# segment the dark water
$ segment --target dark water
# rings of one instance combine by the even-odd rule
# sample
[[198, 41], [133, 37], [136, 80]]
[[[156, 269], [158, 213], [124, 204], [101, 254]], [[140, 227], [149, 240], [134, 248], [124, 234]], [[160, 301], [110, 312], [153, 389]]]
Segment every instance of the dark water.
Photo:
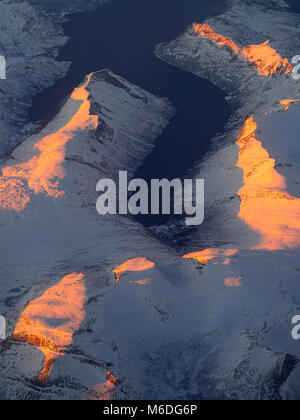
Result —
[[[201, 22], [221, 8], [225, 4], [223, 0], [113, 0], [95, 11], [72, 16], [69, 22], [64, 25], [65, 33], [70, 39], [66, 46], [61, 51], [59, 59], [72, 61], [72, 65], [66, 77], [60, 80], [53, 86], [35, 97], [31, 113], [31, 121], [41, 121], [44, 126], [56, 115], [62, 102], [82, 80], [86, 74], [105, 68], [109, 68], [129, 81], [157, 95], [167, 97], [175, 107], [178, 112], [157, 142], [156, 148], [148, 157], [136, 175], [147, 180], [154, 178], [167, 178], [171, 179], [183, 176], [192, 165], [207, 152], [212, 137], [223, 128], [230, 114], [230, 109], [224, 98], [224, 93], [209, 82], [165, 63], [154, 56], [153, 51], [158, 43], [172, 40], [183, 33], [186, 27], [194, 22]], [[139, 220], [146, 225], [160, 224], [168, 221], [168, 216], [143, 216]]]
[[300, 0], [286, 0], [286, 1], [291, 8], [290, 11], [298, 13], [300, 13]]

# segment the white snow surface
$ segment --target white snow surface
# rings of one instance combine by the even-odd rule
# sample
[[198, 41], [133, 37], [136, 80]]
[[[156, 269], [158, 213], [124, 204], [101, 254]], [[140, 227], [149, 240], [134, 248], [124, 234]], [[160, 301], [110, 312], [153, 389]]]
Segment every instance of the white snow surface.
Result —
[[[299, 311], [299, 249], [272, 252], [249, 250], [257, 235], [236, 218], [239, 207], [237, 192], [242, 186], [242, 171], [236, 167], [238, 148], [235, 143], [245, 120], [250, 114], [254, 114], [259, 126], [259, 137], [268, 151], [282, 165], [277, 169], [288, 179], [288, 192], [300, 198], [297, 129], [300, 108], [296, 104], [286, 113], [278, 105], [279, 99], [300, 98], [298, 84], [288, 75], [279, 75], [266, 79], [258, 77], [254, 69], [209, 42], [198, 37], [189, 28], [180, 38], [157, 48], [158, 57], [209, 79], [224, 89], [233, 108], [233, 115], [224, 133], [214, 140], [214, 147], [206, 159], [194, 168], [195, 175], [206, 179], [206, 204], [208, 216], [203, 226], [190, 235], [186, 252], [212, 247], [231, 246], [240, 250], [228, 266], [223, 265], [221, 259], [210, 262], [205, 268], [188, 260], [158, 241], [132, 220], [119, 217], [100, 217], [95, 211], [96, 183], [101, 177], [116, 177], [119, 169], [126, 169], [132, 174], [152, 148], [155, 140], [175, 111], [166, 100], [156, 98], [107, 71], [95, 73], [88, 88], [93, 112], [98, 114], [101, 122], [97, 131], [78, 132], [68, 144], [65, 165], [66, 175], [61, 184], [66, 193], [61, 199], [53, 199], [43, 195], [33, 196], [30, 204], [22, 213], [1, 210], [1, 292], [0, 311], [8, 320], [8, 340], [0, 343], [0, 396], [4, 398], [75, 399], [91, 398], [90, 388], [106, 381], [107, 369], [111, 370], [120, 380], [110, 397], [121, 399], [260, 399], [299, 398], [299, 368], [300, 344], [291, 339], [291, 316]], [[17, 342], [11, 336], [19, 317], [30, 301], [40, 296], [64, 276], [73, 272], [84, 272], [88, 296], [85, 320], [73, 338], [73, 344], [56, 361], [48, 383], [42, 386], [37, 378], [43, 364], [44, 355], [31, 345]], [[284, 2], [271, 1], [266, 8], [261, 2], [233, 0], [224, 15], [213, 18], [211, 22], [219, 32], [244, 44], [263, 42], [267, 36], [281, 54], [289, 58], [297, 54], [299, 17], [289, 13]], [[5, 165], [25, 161], [32, 156], [32, 146], [42, 137], [59, 129], [76, 110], [77, 105], [70, 99], [55, 119], [42, 132], [23, 143]], [[144, 273], [126, 273], [117, 284], [112, 270], [126, 260], [142, 256], [156, 263], [154, 268]], [[242, 287], [224, 287], [224, 278], [242, 276]], [[148, 278], [151, 282], [144, 287], [130, 282]]]
[[[156, 55], [167, 62], [210, 80], [225, 91], [233, 112], [225, 130], [213, 140], [211, 149], [207, 156], [193, 168], [194, 177], [205, 179], [205, 194], [206, 218], [204, 224], [190, 233], [186, 241], [186, 252], [199, 251], [208, 248], [219, 248], [226, 247], [240, 250], [227, 267], [222, 265], [223, 257], [207, 264], [200, 279], [213, 288], [218, 279], [232, 277], [242, 277], [242, 287], [221, 293], [228, 293], [230, 301], [219, 303], [211, 301], [212, 296], [206, 298], [214, 308], [205, 312], [203, 322], [208, 326], [210, 313], [220, 310], [220, 326], [216, 328], [218, 334], [227, 334], [223, 357], [216, 356], [218, 366], [212, 375], [221, 372], [220, 364], [233, 380], [230, 385], [224, 383], [224, 391], [227, 398], [284, 399], [299, 399], [299, 376], [298, 359], [300, 355], [300, 344], [291, 337], [293, 315], [300, 313], [299, 302], [299, 269], [300, 249], [285, 249], [278, 251], [252, 250], [260, 234], [254, 231], [237, 216], [240, 209], [240, 199], [237, 194], [244, 184], [242, 170], [237, 167], [239, 148], [236, 143], [246, 119], [252, 115], [258, 126], [256, 137], [276, 162], [276, 170], [286, 178], [286, 193], [300, 199], [299, 130], [300, 106], [295, 102], [287, 112], [279, 102], [284, 99], [300, 99], [300, 83], [294, 79], [291, 74], [269, 76], [259, 76], [256, 69], [244, 60], [238, 59], [232, 51], [196, 34], [191, 25], [182, 36], [174, 41], [157, 46]], [[207, 21], [216, 32], [232, 39], [239, 45], [244, 46], [261, 43], [269, 39], [271, 47], [290, 60], [300, 52], [299, 33], [300, 16], [292, 13], [284, 1], [249, 1], [231, 0], [225, 13]], [[285, 360], [279, 369], [280, 360]]]
[[8, 154], [31, 133], [37, 128], [28, 123], [28, 114], [33, 98], [37, 93], [50, 86], [58, 79], [64, 77], [71, 63], [57, 60], [59, 50], [69, 39], [63, 34], [62, 23], [67, 18], [68, 14], [83, 11], [100, 5], [106, 0], [81, 0], [63, 1], [59, 0], [48, 2], [41, 0], [1, 0], [0, 5], [0, 27], [1, 31], [0, 54], [6, 58], [6, 80], [0, 80], [0, 159]]

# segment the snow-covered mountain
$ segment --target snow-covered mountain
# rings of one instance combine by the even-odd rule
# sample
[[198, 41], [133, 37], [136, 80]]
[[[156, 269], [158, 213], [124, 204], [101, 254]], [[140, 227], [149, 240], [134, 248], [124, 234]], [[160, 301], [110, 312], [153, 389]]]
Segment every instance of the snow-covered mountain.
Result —
[[[170, 250], [161, 245], [145, 232], [144, 228], [129, 219], [114, 217], [100, 217], [96, 212], [96, 183], [103, 177], [115, 178], [120, 168], [133, 173], [152, 147], [155, 139], [167, 124], [175, 110], [166, 100], [157, 98], [125, 81], [107, 70], [92, 74], [72, 95], [57, 117], [42, 132], [30, 138], [15, 150], [12, 157], [3, 167], [1, 181], [1, 312], [7, 319], [9, 340], [1, 343], [1, 397], [18, 398], [88, 398], [93, 387], [105, 381], [108, 369], [113, 367], [114, 373], [120, 379], [119, 396], [146, 396], [140, 383], [143, 379], [142, 371], [148, 363], [146, 353], [163, 344], [156, 338], [165, 336], [166, 321], [170, 316], [164, 296], [170, 294], [175, 283], [185, 278], [186, 273], [197, 279], [197, 271], [190, 267]], [[39, 388], [38, 376], [43, 364], [43, 353], [28, 344], [22, 344], [14, 332], [19, 319], [29, 303], [60, 282], [64, 277], [77, 272], [84, 275], [86, 292], [84, 320], [71, 346], [61, 357], [65, 362], [57, 360], [47, 386]], [[134, 272], [117, 283], [113, 270], [129, 259], [146, 257], [155, 263], [155, 268]], [[25, 340], [49, 340], [49, 334], [44, 327], [41, 335], [34, 332]], [[61, 292], [64, 305], [69, 305], [73, 290], [69, 286]], [[55, 327], [63, 321], [58, 313], [49, 315], [49, 308], [39, 322], [46, 318], [55, 318]], [[122, 382], [127, 377], [126, 393], [122, 394]], [[146, 277], [151, 284], [139, 284]], [[66, 379], [70, 384], [60, 388]], [[141, 366], [134, 366], [141, 357]], [[17, 189], [14, 181], [20, 182]]]
[[[211, 284], [217, 281], [223, 281], [225, 285], [240, 286], [232, 289], [231, 301], [223, 309], [222, 323], [226, 324], [227, 342], [231, 344], [231, 351], [224, 352], [227, 360], [223, 362], [223, 369], [231, 372], [232, 384], [223, 387], [229, 392], [228, 397], [247, 398], [272, 398], [269, 385], [273, 380], [278, 393], [277, 397], [299, 399], [298, 369], [299, 343], [291, 338], [291, 320], [293, 315], [299, 313], [299, 279], [300, 209], [298, 124], [300, 112], [298, 101], [300, 97], [299, 82], [292, 77], [291, 68], [283, 65], [285, 58], [290, 62], [299, 52], [299, 15], [291, 13], [285, 2], [246, 1], [232, 0], [224, 14], [209, 20], [204, 24], [196, 22], [181, 36], [172, 42], [159, 45], [156, 50], [157, 57], [210, 80], [226, 91], [227, 99], [232, 106], [233, 112], [226, 129], [215, 139], [210, 154], [192, 170], [196, 177], [204, 178], [206, 183], [206, 222], [187, 237], [186, 244], [187, 258], [209, 263], [203, 272], [203, 280]], [[279, 380], [277, 361], [285, 360], [281, 368], [285, 372], [284, 379]], [[238, 345], [246, 346], [236, 354]], [[228, 322], [231, 316], [233, 324], [229, 326]]]
[[63, 33], [62, 22], [67, 18], [68, 14], [89, 9], [101, 5], [106, 0], [88, 0], [56, 1], [46, 2], [42, 0], [1, 0], [0, 5], [0, 25], [1, 31], [0, 54], [6, 58], [7, 72], [7, 80], [0, 80], [0, 131], [1, 139], [0, 158], [10, 153], [12, 149], [29, 135], [35, 128], [28, 121], [27, 117], [33, 98], [37, 93], [54, 84], [55, 80], [64, 77], [71, 63], [56, 60], [59, 50], [68, 40]]
[[[260, 399], [299, 398], [299, 343], [291, 338], [291, 316], [299, 312], [299, 188], [297, 127], [299, 104], [285, 101], [300, 99], [298, 83], [292, 78], [285, 60], [297, 54], [299, 17], [289, 12], [284, 1], [247, 1], [231, 0], [224, 14], [209, 20], [206, 27], [190, 26], [178, 40], [157, 46], [156, 53], [160, 58], [212, 81], [226, 91], [234, 112], [225, 131], [213, 141], [211, 153], [193, 169], [193, 173], [206, 181], [206, 219], [203, 225], [189, 234], [186, 248], [179, 253], [160, 242], [135, 221], [119, 216], [99, 216], [96, 212], [96, 183], [102, 178], [116, 178], [119, 170], [128, 170], [132, 176], [176, 111], [167, 100], [155, 97], [107, 70], [91, 74], [72, 94], [55, 119], [42, 130], [26, 139], [2, 165], [0, 180], [0, 231], [1, 279], [0, 312], [8, 321], [8, 340], [0, 342], [0, 398], [74, 399], [105, 398], [132, 399]], [[15, 126], [14, 114], [4, 109], [6, 131], [12, 136], [11, 125]], [[257, 50], [249, 47], [268, 41], [276, 64], [263, 60], [270, 51], [266, 44]], [[66, 71], [51, 59], [51, 80]], [[20, 125], [31, 98], [20, 112]], [[14, 2], [15, 7], [30, 8], [28, 3]], [[13, 8], [13, 2], [3, 1], [7, 8]], [[55, 30], [54, 52], [59, 43]], [[270, 75], [259, 75], [262, 70], [270, 71]], [[53, 11], [46, 11], [51, 22]]]

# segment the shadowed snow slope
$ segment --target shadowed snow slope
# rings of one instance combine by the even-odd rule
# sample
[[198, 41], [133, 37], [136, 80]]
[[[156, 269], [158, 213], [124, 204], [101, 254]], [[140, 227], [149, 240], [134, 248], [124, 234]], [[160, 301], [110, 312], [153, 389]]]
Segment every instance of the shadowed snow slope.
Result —
[[[19, 146], [2, 168], [1, 189], [13, 182], [16, 196], [29, 197], [25, 205], [16, 209], [4, 205], [0, 210], [1, 297], [0, 313], [6, 316], [10, 338], [1, 344], [0, 375], [1, 396], [10, 398], [189, 399], [260, 399], [299, 398], [299, 344], [291, 339], [291, 316], [298, 311], [300, 297], [297, 211], [300, 198], [297, 129], [299, 118], [299, 103], [291, 103], [288, 111], [282, 99], [300, 100], [298, 85], [289, 74], [259, 75], [256, 68], [245, 60], [239, 60], [233, 51], [196, 33], [192, 24], [185, 33], [172, 43], [159, 45], [156, 53], [164, 60], [212, 80], [226, 91], [234, 112], [224, 134], [215, 139], [213, 152], [194, 168], [195, 175], [206, 180], [206, 222], [188, 236], [185, 259], [152, 237], [140, 225], [129, 219], [118, 217], [99, 217], [95, 211], [97, 181], [104, 177], [117, 178], [119, 170], [128, 170], [131, 177], [175, 112], [166, 99], [157, 98], [108, 71], [96, 72], [73, 93], [57, 117], [45, 129]], [[282, 1], [249, 1], [232, 0], [226, 13], [207, 22], [215, 31], [240, 46], [260, 45], [266, 41], [280, 56], [289, 59], [299, 52], [299, 18], [285, 9]], [[70, 275], [81, 283], [75, 294], [77, 306], [69, 312], [70, 320], [59, 305], [70, 305], [63, 286]], [[50, 181], [43, 171], [43, 146], [49, 146], [49, 137], [57, 139], [63, 140], [48, 153], [54, 158]], [[41, 327], [56, 360], [44, 364], [49, 348], [33, 338], [37, 336]], [[31, 180], [36, 171], [41, 172], [42, 188]], [[40, 310], [37, 304], [46, 304], [51, 299], [52, 311]], [[272, 219], [272, 232], [265, 228], [268, 217]], [[257, 209], [257, 218], [252, 214], [254, 205]], [[282, 207], [288, 216], [282, 219]], [[249, 210], [248, 199], [253, 200]]]
[[[223, 390], [226, 397], [241, 398], [285, 398], [300, 399], [298, 362], [300, 346], [291, 336], [291, 320], [293, 315], [299, 313], [300, 204], [298, 127], [300, 114], [299, 99], [299, 82], [293, 79], [287, 63], [299, 52], [299, 16], [291, 12], [284, 1], [249, 1], [231, 0], [225, 13], [200, 25], [191, 25], [182, 36], [172, 42], [160, 44], [156, 50], [157, 56], [172, 64], [206, 78], [224, 89], [233, 108], [233, 113], [224, 133], [214, 139], [211, 151], [193, 170], [195, 177], [206, 179], [206, 219], [203, 225], [185, 237], [186, 251], [185, 259], [206, 264], [201, 279], [213, 288], [217, 280], [228, 289], [220, 293], [219, 308], [222, 312], [217, 337], [212, 340], [211, 350], [215, 348], [214, 359], [217, 366], [213, 374], [218, 384], [215, 390]], [[228, 349], [219, 347], [220, 325], [227, 334]], [[261, 46], [258, 50], [246, 48], [246, 58], [240, 49], [249, 46]], [[229, 386], [225, 379], [230, 370], [234, 381]], [[202, 308], [208, 326], [211, 311]], [[255, 54], [259, 55], [259, 62], [254, 62]], [[231, 300], [224, 304], [229, 295]], [[213, 328], [207, 330], [213, 335]], [[218, 307], [215, 302], [215, 313]]]
[[[10, 338], [1, 344], [1, 388], [4, 398], [93, 398], [93, 390], [107, 394], [107, 386], [97, 386], [106, 383], [109, 368], [118, 379], [114, 387], [108, 387], [112, 398], [144, 398], [176, 395], [165, 383], [158, 391], [159, 379], [152, 388], [145, 378], [157, 371], [156, 356], [166, 342], [170, 344], [178, 339], [176, 318], [181, 316], [178, 307], [174, 309], [168, 302], [177, 287], [200, 281], [197, 270], [179, 258], [174, 252], [158, 243], [140, 226], [129, 219], [118, 217], [101, 217], [96, 212], [96, 183], [103, 177], [117, 178], [120, 169], [128, 170], [131, 176], [153, 146], [154, 141], [168, 123], [175, 111], [167, 100], [155, 97], [106, 70], [91, 75], [75, 90], [54, 121], [38, 134], [30, 138], [15, 150], [12, 157], [2, 168], [8, 180], [21, 180], [24, 194], [29, 194], [29, 199], [23, 208], [1, 206], [1, 292], [0, 313], [6, 316]], [[49, 194], [48, 188], [33, 188], [31, 184], [32, 168], [40, 174], [35, 178], [45, 186], [50, 184], [64, 194]], [[117, 284], [114, 271], [118, 266], [123, 279]], [[48, 158], [46, 167], [41, 158], [46, 149]], [[57, 158], [50, 171], [47, 165]]]
[[6, 80], [0, 80], [0, 158], [6, 155], [34, 129], [28, 122], [28, 114], [33, 97], [40, 91], [51, 85], [58, 79], [65, 75], [69, 67], [70, 63], [57, 60], [59, 49], [67, 42], [67, 38], [63, 35], [61, 24], [66, 18], [68, 14], [86, 10], [101, 4], [106, 0], [79, 0], [63, 1], [59, 0], [48, 2], [41, 0], [1, 0], [0, 5], [0, 23], [1, 33], [0, 54], [6, 58], [7, 76]]

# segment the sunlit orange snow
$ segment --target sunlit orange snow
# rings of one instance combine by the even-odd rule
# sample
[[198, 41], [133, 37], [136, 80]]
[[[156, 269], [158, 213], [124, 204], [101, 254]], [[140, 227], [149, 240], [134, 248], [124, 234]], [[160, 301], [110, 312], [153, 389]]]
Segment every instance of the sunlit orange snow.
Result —
[[12, 209], [15, 211], [22, 211], [27, 205], [30, 200], [30, 196], [25, 182], [23, 179], [6, 177], [0, 176], [0, 208], [7, 209]]
[[0, 207], [17, 211], [24, 210], [30, 199], [32, 192], [35, 194], [45, 193], [52, 197], [60, 197], [65, 194], [59, 187], [59, 181], [65, 177], [65, 171], [62, 165], [64, 161], [66, 145], [73, 137], [76, 131], [88, 128], [92, 129], [96, 129], [98, 125], [98, 116], [90, 116], [90, 103], [88, 100], [89, 93], [86, 89], [90, 81], [92, 74], [91, 74], [84, 85], [74, 90], [71, 96], [74, 100], [82, 102], [78, 110], [66, 125], [56, 132], [45, 137], [35, 144], [34, 149], [38, 153], [34, 157], [27, 162], [6, 167], [2, 171], [2, 177], [0, 177]]
[[292, 103], [299, 102], [300, 102], [300, 99], [284, 99], [286, 100], [281, 100], [280, 103], [282, 105], [286, 108], [283, 109], [286, 111], [288, 111]]
[[73, 343], [73, 335], [79, 328], [85, 317], [84, 305], [86, 300], [86, 288], [84, 284], [84, 275], [80, 273], [74, 273], [66, 276], [56, 285], [50, 288], [40, 297], [30, 302], [22, 314], [17, 324], [13, 335], [16, 340], [31, 344], [38, 348], [44, 353], [45, 357], [44, 366], [40, 374], [40, 381], [45, 382], [48, 378], [55, 360], [58, 356], [63, 354], [66, 347]]
[[[260, 141], [256, 137], [257, 124], [252, 116], [246, 121], [237, 141], [240, 150], [237, 165], [243, 172], [243, 187], [238, 191], [241, 201], [238, 217], [244, 221], [250, 228], [258, 233], [257, 245], [251, 249], [280, 250], [299, 247], [300, 243], [300, 199], [289, 195], [286, 191], [286, 180], [275, 168], [276, 162], [271, 157]], [[210, 261], [221, 257], [225, 257], [222, 263], [230, 266], [230, 258], [239, 252], [235, 249], [213, 248], [187, 254], [182, 258], [189, 259], [194, 259], [205, 265]], [[239, 282], [235, 279], [225, 279], [225, 286], [237, 286]]]
[[228, 287], [240, 287], [242, 286], [241, 282], [242, 280], [242, 276], [238, 276], [240, 277], [234, 277], [225, 279], [224, 281], [224, 285]]
[[154, 263], [150, 261], [145, 258], [141, 257], [142, 258], [137, 258], [129, 260], [125, 262], [121, 265], [113, 270], [114, 273], [116, 273], [116, 282], [118, 283], [120, 279], [121, 274], [128, 272], [133, 272], [146, 271], [154, 267], [155, 265]]
[[274, 49], [270, 47], [268, 40], [260, 45], [252, 45], [248, 46], [243, 49], [242, 54], [247, 60], [257, 68], [259, 75], [267, 76], [272, 75], [278, 73], [290, 73], [293, 69], [287, 58], [282, 58]]
[[231, 257], [237, 254], [239, 250], [237, 249], [229, 249], [215, 248], [211, 248], [205, 250], [191, 253], [183, 256], [184, 259], [192, 259], [196, 260], [202, 264], [205, 265], [210, 261], [221, 257], [225, 257], [223, 263], [227, 265], [229, 261], [228, 257]]
[[226, 37], [217, 33], [211, 28], [209, 24], [205, 23], [206, 24], [198, 24], [194, 23], [193, 26], [196, 33], [201, 36], [213, 41], [220, 46], [226, 46], [232, 49], [235, 54], [238, 55], [240, 51], [240, 49], [231, 38]]
[[198, 35], [210, 40], [223, 47], [225, 46], [230, 48], [234, 53], [236, 55], [247, 60], [251, 64], [255, 66], [259, 75], [268, 76], [278, 73], [290, 73], [293, 69], [287, 58], [282, 58], [269, 44], [270, 41], [268, 40], [261, 44], [257, 45], [251, 45], [244, 47], [240, 47], [231, 39], [215, 32], [213, 28], [211, 28], [209, 24], [194, 24], [193, 26], [195, 31]]
[[237, 143], [240, 149], [237, 166], [242, 169], [243, 175], [244, 185], [238, 193], [241, 199], [240, 211], [238, 217], [254, 230], [258, 232], [260, 237], [257, 246], [253, 247], [256, 249], [279, 250], [289, 248], [297, 248], [300, 244], [300, 199], [291, 196], [285, 191], [286, 187], [286, 179], [275, 170], [275, 160], [271, 158], [269, 154], [262, 144], [256, 137], [257, 124], [251, 116], [246, 122], [239, 136]]
[[118, 383], [118, 378], [109, 370], [107, 374], [107, 381], [104, 383], [99, 384], [95, 385], [91, 388], [90, 393], [92, 398], [98, 400], [111, 400], [112, 398], [112, 391], [116, 386]]
[[143, 285], [143, 286], [148, 285], [151, 283], [150, 279], [143, 279], [135, 281], [131, 281], [128, 283], [132, 284]]

